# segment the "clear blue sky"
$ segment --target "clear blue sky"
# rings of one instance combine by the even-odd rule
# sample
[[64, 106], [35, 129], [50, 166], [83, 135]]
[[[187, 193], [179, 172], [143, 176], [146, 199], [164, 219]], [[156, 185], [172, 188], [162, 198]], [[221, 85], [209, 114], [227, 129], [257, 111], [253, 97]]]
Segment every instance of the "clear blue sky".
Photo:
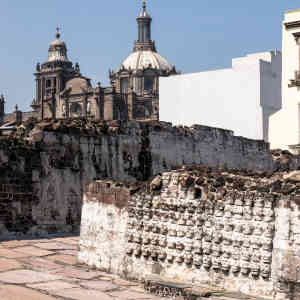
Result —
[[[101, 81], [104, 85], [108, 85], [108, 73], [109, 67], [116, 70], [123, 60], [132, 51], [133, 41], [137, 35], [136, 17], [141, 7], [141, 0], [88, 0], [84, 1], [74, 0], [0, 0], [0, 33], [1, 38], [0, 51], [0, 90], [7, 98], [7, 110], [10, 111], [17, 102], [22, 110], [28, 110], [34, 96], [35, 84], [33, 75], [36, 63], [46, 61], [49, 44], [54, 38], [56, 25], [62, 26], [62, 39], [66, 41], [69, 50], [68, 54], [71, 61], [80, 63], [82, 73], [95, 81]], [[300, 2], [295, 0], [254, 0], [250, 1], [224, 0], [215, 1], [209, 0], [148, 0], [148, 6], [153, 19], [153, 37], [156, 41], [158, 51], [180, 70], [186, 73], [231, 66], [231, 58], [242, 56], [249, 53], [281, 49], [281, 25], [284, 10], [300, 8]]]

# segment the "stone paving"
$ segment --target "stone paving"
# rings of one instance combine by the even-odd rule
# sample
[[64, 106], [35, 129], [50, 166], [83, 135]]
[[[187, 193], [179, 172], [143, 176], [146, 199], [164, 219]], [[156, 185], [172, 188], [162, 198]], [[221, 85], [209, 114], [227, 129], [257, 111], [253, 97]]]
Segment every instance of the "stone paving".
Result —
[[154, 300], [162, 298], [151, 295], [145, 294], [143, 288], [140, 284], [123, 280], [114, 275], [112, 275], [95, 270], [90, 270], [85, 266], [77, 264], [77, 254], [79, 237], [75, 236], [69, 237], [58, 237], [29, 240], [13, 240], [0, 242], [0, 300], [51, 300], [55, 299], [68, 300]]
[[[153, 295], [145, 294], [143, 287], [141, 284], [124, 280], [115, 275], [109, 274], [96, 270], [92, 270], [85, 266], [77, 263], [77, 256], [79, 240], [79, 236], [71, 236], [67, 237], [50, 237], [39, 239], [28, 239], [5, 241], [0, 241], [0, 300], [52, 300], [56, 299], [65, 300], [152, 300], [167, 299]], [[216, 297], [206, 298], [213, 300], [229, 300], [240, 299], [255, 300], [259, 298], [231, 294], [233, 295], [224, 297], [220, 295]]]

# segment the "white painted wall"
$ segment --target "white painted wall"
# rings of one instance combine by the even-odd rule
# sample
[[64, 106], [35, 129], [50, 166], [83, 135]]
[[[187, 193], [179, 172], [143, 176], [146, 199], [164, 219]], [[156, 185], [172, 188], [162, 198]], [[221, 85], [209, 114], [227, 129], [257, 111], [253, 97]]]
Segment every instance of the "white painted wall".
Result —
[[245, 57], [233, 59], [232, 64], [232, 68], [189, 74], [180, 75], [164, 78], [160, 78], [160, 120], [170, 122], [176, 125], [188, 125], [199, 124], [233, 130], [237, 136], [238, 135], [254, 139], [261, 139], [268, 140], [268, 121], [269, 115], [280, 109], [281, 99], [281, 52], [267, 52], [263, 53], [252, 54]]
[[[276, 148], [289, 149], [289, 145], [300, 144], [299, 135], [299, 122], [298, 105], [300, 102], [300, 93], [299, 88], [294, 87], [288, 88], [290, 81], [295, 77], [294, 72], [299, 69], [299, 52], [293, 33], [296, 32], [300, 32], [300, 28], [287, 29], [283, 23], [282, 58], [282, 109], [271, 117], [270, 122], [270, 138], [271, 148], [275, 149]], [[300, 21], [300, 11], [296, 10], [285, 13], [284, 23], [289, 22]]]

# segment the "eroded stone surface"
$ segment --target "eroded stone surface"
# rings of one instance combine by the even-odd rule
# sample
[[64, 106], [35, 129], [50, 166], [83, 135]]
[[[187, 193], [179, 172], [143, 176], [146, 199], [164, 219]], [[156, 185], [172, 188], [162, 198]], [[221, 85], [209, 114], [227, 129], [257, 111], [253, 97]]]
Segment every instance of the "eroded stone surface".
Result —
[[298, 183], [281, 173], [269, 174], [254, 174], [205, 168], [194, 168], [189, 171], [185, 169], [164, 173], [155, 181], [132, 188], [108, 181], [97, 181], [87, 187], [84, 201], [81, 231], [79, 261], [131, 279], [144, 279], [151, 274], [163, 278], [175, 279], [188, 284], [210, 283], [228, 290], [237, 291], [256, 296], [272, 297], [274, 293], [278, 299], [291, 299], [299, 294], [298, 288], [300, 257], [300, 192]]
[[[261, 141], [254, 141], [234, 136], [233, 132], [204, 126], [182, 127], [172, 127], [169, 123], [157, 122], [95, 122], [83, 120], [70, 120], [46, 121], [39, 123], [29, 121], [21, 126], [13, 136], [1, 137], [0, 150], [0, 200], [1, 204], [0, 221], [0, 237], [16, 236], [24, 233], [39, 236], [57, 232], [66, 233], [74, 232], [79, 229], [84, 186], [97, 178], [111, 178], [133, 182], [137, 180], [148, 180], [154, 175], [181, 165], [202, 164], [207, 166], [266, 171], [297, 169], [299, 165], [299, 158], [277, 151], [273, 157], [267, 144]], [[152, 183], [153, 188], [159, 188], [161, 180], [157, 178]]]

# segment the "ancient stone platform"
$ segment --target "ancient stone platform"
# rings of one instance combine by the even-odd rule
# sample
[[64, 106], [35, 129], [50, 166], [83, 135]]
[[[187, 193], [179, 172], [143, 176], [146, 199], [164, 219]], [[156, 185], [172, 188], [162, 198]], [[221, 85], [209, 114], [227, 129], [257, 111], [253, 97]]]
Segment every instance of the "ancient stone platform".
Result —
[[[78, 264], [76, 259], [78, 247], [79, 237], [75, 236], [61, 237], [56, 237], [58, 236], [32, 240], [28, 239], [5, 241], [0, 241], [0, 300], [51, 300], [55, 299], [66, 300], [149, 300], [168, 299], [145, 293], [143, 284], [139, 283], [126, 281], [121, 279], [117, 276], [94, 270]], [[235, 299], [241, 299], [254, 300], [254, 298], [238, 294], [231, 294], [210, 289], [213, 292], [210, 298], [197, 298], [201, 299], [226, 300]], [[178, 300], [183, 298], [177, 297]]]
[[[291, 300], [300, 299], [300, 196], [299, 171], [290, 172], [278, 172], [270, 175], [229, 172], [200, 167], [193, 169], [184, 168], [163, 173], [147, 183], [141, 183], [135, 186], [109, 180], [97, 181], [87, 187], [85, 192], [82, 217], [79, 261], [93, 267], [119, 275], [126, 279], [144, 281], [149, 275], [158, 277], [158, 281], [164, 280], [171, 281], [178, 280], [181, 284], [192, 285], [205, 285], [216, 286], [227, 291], [241, 292], [257, 297], [280, 300]], [[154, 284], [153, 291], [161, 289], [161, 295], [186, 294], [182, 289]]]

